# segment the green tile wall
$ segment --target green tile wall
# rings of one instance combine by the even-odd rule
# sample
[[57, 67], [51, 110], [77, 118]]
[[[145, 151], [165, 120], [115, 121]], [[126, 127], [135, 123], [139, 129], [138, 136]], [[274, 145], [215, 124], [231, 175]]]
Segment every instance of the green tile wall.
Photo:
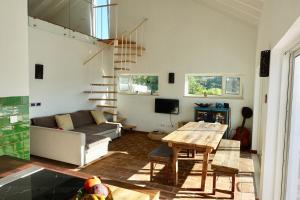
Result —
[[[16, 97], [0, 97], [0, 155], [8, 155], [19, 158], [29, 160], [30, 158], [29, 123], [29, 96], [18, 96]], [[18, 122], [13, 124], [10, 123], [10, 116], [18, 116]]]

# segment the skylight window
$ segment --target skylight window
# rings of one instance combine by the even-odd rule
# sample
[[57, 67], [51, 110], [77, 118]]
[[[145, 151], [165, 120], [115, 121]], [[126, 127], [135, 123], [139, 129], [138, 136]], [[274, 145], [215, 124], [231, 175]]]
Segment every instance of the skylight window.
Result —
[[[109, 39], [109, 17], [110, 13], [109, 11], [109, 7], [97, 7], [99, 8], [94, 8], [94, 35], [96, 38], [103, 39]], [[101, 6], [106, 5], [110, 3], [110, 0], [94, 0], [94, 6]]]

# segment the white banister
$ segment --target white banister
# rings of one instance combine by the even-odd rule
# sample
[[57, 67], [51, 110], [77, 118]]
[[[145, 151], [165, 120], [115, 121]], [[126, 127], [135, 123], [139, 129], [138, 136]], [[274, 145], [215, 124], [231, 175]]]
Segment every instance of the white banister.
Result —
[[115, 12], [115, 37], [117, 40], [118, 36], [118, 7], [116, 7]]
[[138, 60], [138, 50], [137, 45], [138, 47], [137, 43], [138, 39], [138, 32], [136, 28], [136, 34], [135, 35], [136, 39], [136, 43], [135, 48], [136, 46], [135, 50], [136, 48], [136, 64]]
[[130, 50], [129, 53], [130, 51], [129, 56], [129, 60], [132, 61], [132, 38], [131, 40], [132, 36], [130, 33], [129, 39], [130, 37], [129, 41], [130, 45]]

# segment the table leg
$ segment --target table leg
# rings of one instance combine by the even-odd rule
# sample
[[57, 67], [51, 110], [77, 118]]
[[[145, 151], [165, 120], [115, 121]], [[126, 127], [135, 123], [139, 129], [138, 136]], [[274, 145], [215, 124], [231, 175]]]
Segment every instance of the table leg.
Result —
[[173, 155], [172, 166], [173, 176], [173, 180], [174, 186], [177, 186], [178, 182], [178, 154], [180, 151], [181, 150], [177, 147], [174, 147], [173, 145]]
[[206, 150], [203, 155], [202, 173], [201, 186], [201, 191], [204, 191], [205, 189], [205, 185], [207, 174], [208, 165], [209, 157], [210, 152], [211, 154], [211, 149], [206, 149]]

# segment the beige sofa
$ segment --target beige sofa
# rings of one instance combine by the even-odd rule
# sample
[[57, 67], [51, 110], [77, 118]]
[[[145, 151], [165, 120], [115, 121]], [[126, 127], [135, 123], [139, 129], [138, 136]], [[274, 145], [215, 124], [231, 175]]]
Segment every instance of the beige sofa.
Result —
[[108, 150], [108, 145], [111, 140], [121, 136], [121, 124], [109, 122], [98, 125], [95, 122], [89, 110], [82, 110], [70, 114], [75, 129], [70, 131], [61, 130], [57, 126], [54, 116], [39, 117], [31, 119], [30, 136], [31, 140], [30, 145], [31, 154], [34, 155], [51, 159], [77, 165], [81, 166], [89, 163], [107, 154]]

